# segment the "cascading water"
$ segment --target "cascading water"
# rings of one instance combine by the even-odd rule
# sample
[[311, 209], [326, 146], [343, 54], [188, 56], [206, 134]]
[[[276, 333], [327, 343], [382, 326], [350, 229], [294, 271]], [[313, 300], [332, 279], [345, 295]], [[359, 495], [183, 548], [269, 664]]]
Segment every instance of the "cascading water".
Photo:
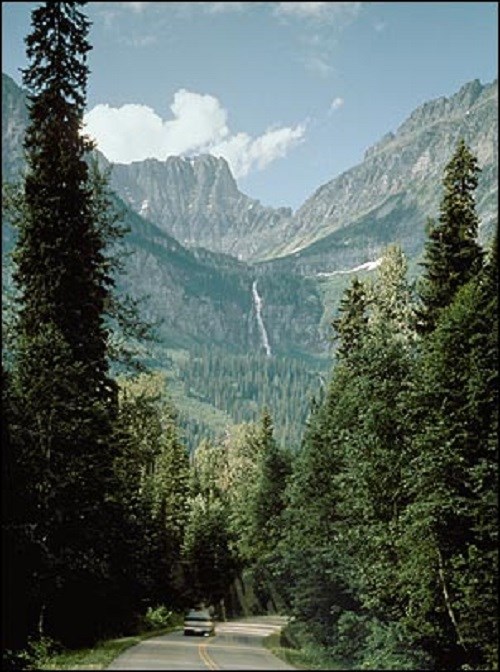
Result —
[[252, 294], [256, 312], [256, 316], [259, 329], [261, 335], [262, 343], [268, 357], [272, 354], [267, 333], [262, 317], [262, 300], [257, 290], [257, 282], [258, 281], [254, 280], [252, 286]]

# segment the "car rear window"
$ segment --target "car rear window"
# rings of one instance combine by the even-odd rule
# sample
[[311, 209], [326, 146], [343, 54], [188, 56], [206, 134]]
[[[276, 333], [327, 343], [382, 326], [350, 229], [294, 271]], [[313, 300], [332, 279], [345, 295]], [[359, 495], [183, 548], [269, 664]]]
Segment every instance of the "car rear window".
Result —
[[206, 614], [198, 612], [194, 612], [187, 615], [185, 620], [194, 621], [212, 621], [211, 617], [208, 613]]

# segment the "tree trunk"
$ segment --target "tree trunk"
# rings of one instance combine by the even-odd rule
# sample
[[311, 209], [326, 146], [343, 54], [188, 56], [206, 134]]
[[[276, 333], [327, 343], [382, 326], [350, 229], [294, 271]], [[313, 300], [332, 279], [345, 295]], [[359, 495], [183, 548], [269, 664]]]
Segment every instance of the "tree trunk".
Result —
[[456, 633], [458, 644], [467, 652], [467, 648], [463, 640], [460, 630], [452, 605], [445, 579], [443, 558], [440, 549], [437, 547], [438, 563], [438, 572], [442, 590], [447, 611]]
[[44, 634], [44, 627], [45, 615], [46, 605], [42, 603], [40, 610], [38, 622], [38, 632], [40, 639], [43, 638]]

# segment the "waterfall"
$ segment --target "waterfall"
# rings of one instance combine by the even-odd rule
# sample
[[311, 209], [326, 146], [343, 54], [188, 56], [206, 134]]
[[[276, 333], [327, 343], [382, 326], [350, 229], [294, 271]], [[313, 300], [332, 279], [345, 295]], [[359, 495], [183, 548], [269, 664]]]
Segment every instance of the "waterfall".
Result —
[[271, 355], [271, 348], [269, 342], [268, 337], [262, 317], [261, 311], [262, 309], [262, 300], [257, 290], [257, 282], [258, 281], [254, 280], [252, 286], [252, 292], [256, 313], [257, 321], [261, 335], [262, 343], [268, 357], [272, 356]]

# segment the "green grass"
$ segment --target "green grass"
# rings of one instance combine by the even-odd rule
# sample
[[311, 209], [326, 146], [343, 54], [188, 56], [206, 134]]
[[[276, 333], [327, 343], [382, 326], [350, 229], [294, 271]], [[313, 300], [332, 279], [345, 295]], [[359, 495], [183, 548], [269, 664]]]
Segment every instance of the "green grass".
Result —
[[45, 670], [101, 670], [106, 669], [111, 662], [120, 654], [127, 649], [145, 639], [156, 636], [161, 635], [176, 629], [175, 627], [169, 627], [132, 636], [98, 642], [94, 647], [74, 650], [66, 650], [55, 655], [51, 656], [38, 665], [36, 669]]
[[287, 663], [298, 669], [307, 670], [347, 670], [351, 668], [342, 660], [332, 658], [323, 650], [318, 647], [309, 646], [302, 648], [294, 648], [287, 646], [283, 646], [284, 642], [283, 638], [278, 632], [265, 638], [264, 643], [266, 647], [276, 656]]

